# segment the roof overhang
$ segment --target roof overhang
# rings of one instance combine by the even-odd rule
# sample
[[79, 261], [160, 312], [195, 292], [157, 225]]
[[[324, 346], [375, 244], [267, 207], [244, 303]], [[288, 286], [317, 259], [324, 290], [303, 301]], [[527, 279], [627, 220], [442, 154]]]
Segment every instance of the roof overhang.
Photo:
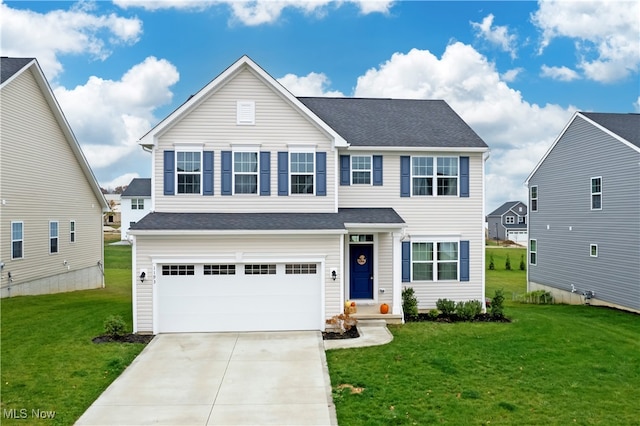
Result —
[[377, 146], [373, 145], [369, 146], [357, 146], [351, 145], [343, 149], [350, 151], [363, 151], [370, 152], [374, 151], [389, 152], [448, 152], [471, 153], [482, 153], [489, 152], [489, 147], [432, 147], [426, 146], [422, 147], [410, 146]]

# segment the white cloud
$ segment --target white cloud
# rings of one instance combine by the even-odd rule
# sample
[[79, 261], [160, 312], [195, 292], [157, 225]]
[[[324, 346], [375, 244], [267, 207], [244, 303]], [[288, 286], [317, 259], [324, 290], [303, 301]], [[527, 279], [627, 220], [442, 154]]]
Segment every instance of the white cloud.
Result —
[[542, 65], [541, 70], [541, 76], [550, 78], [555, 80], [564, 81], [572, 81], [580, 78], [580, 75], [575, 71], [568, 68], [564, 66], [560, 67], [550, 67], [546, 65]]
[[175, 67], [166, 60], [149, 57], [141, 63], [134, 66], [124, 74], [119, 81], [106, 80], [93, 76], [84, 84], [71, 89], [60, 87], [53, 90], [91, 166], [99, 177], [101, 169], [109, 167], [109, 173], [116, 173], [124, 163], [135, 163], [134, 159], [150, 161], [137, 144], [140, 137], [149, 130], [156, 119], [153, 115], [155, 109], [171, 102], [172, 92], [168, 89], [178, 81], [179, 75]]
[[485, 39], [490, 43], [498, 46], [504, 51], [509, 53], [512, 59], [517, 58], [517, 53], [516, 42], [517, 38], [514, 34], [510, 34], [507, 26], [493, 26], [494, 14], [490, 14], [485, 17], [481, 23], [470, 22], [472, 26], [477, 32], [477, 37]]
[[98, 60], [103, 60], [111, 54], [111, 48], [120, 44], [131, 44], [137, 42], [142, 32], [142, 22], [136, 18], [123, 18], [114, 14], [104, 15], [93, 15], [88, 4], [80, 4], [68, 10], [56, 10], [43, 14], [27, 10], [14, 9], [0, 2], [0, 27], [2, 42], [2, 55], [17, 57], [36, 57], [49, 80], [54, 80], [64, 69], [57, 56], [75, 54], [88, 54]]
[[633, 105], [636, 113], [640, 113], [640, 97], [639, 95], [636, 101]]
[[519, 68], [515, 68], [507, 71], [501, 75], [501, 79], [507, 83], [515, 81], [520, 74], [524, 69], [520, 67]]
[[256, 26], [266, 24], [271, 24], [279, 20], [284, 9], [296, 9], [308, 15], [325, 16], [328, 7], [339, 7], [344, 3], [351, 3], [356, 4], [362, 14], [379, 13], [387, 14], [395, 2], [386, 0], [350, 0], [345, 2], [332, 0], [316, 0], [310, 1], [288, 0], [264, 0], [242, 1], [227, 0], [213, 1], [187, 1], [175, 0], [157, 1], [135, 0], [115, 0], [114, 3], [123, 8], [140, 7], [148, 10], [171, 9], [191, 10], [195, 11], [222, 5], [229, 7], [232, 13], [231, 21], [240, 23], [249, 26]]
[[331, 91], [326, 88], [331, 84], [326, 74], [312, 72], [305, 76], [300, 77], [293, 74], [288, 74], [277, 80], [295, 96], [315, 96], [338, 97], [344, 97], [343, 93], [339, 91]]
[[114, 189], [120, 186], [128, 186], [134, 178], [140, 178], [140, 175], [137, 173], [126, 173], [119, 176], [109, 181], [101, 182], [100, 186], [105, 189]]
[[413, 49], [407, 53], [396, 53], [387, 61], [376, 68], [371, 69], [358, 79], [355, 96], [430, 99], [443, 99], [481, 136], [491, 149], [491, 156], [487, 164], [487, 187], [486, 204], [489, 211], [509, 200], [528, 200], [523, 182], [567, 122], [575, 108], [549, 104], [542, 106], [526, 102], [519, 91], [510, 88], [500, 76], [494, 65], [472, 47], [461, 43], [455, 43], [448, 46], [440, 59], [427, 50]]
[[556, 38], [567, 38], [574, 39], [579, 59], [576, 67], [582, 70], [586, 78], [596, 81], [607, 83], [623, 79], [639, 71], [640, 65], [640, 50], [638, 46], [638, 34], [640, 34], [640, 1], [552, 1], [539, 1], [539, 10], [532, 15], [532, 22], [542, 30], [542, 39], [539, 54]]

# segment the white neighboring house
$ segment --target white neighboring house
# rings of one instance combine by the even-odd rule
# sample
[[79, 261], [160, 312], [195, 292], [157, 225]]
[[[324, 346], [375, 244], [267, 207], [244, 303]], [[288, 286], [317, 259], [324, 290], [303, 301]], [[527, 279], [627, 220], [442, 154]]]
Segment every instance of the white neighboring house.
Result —
[[443, 100], [425, 100], [295, 97], [247, 56], [243, 56], [140, 139], [141, 146], [152, 153], [152, 211], [128, 230], [133, 242], [133, 304], [134, 332], [146, 333], [232, 331], [325, 330], [325, 320], [342, 312], [346, 300], [356, 301], [359, 317], [378, 316], [381, 303], [390, 305], [386, 320], [402, 320], [402, 287], [414, 287], [420, 310], [433, 309], [438, 298], [484, 301], [484, 168], [488, 146]]
[[1, 57], [0, 62], [1, 77], [0, 82], [0, 239], [0, 288], [2, 297], [54, 293], [103, 287], [103, 248], [102, 216], [108, 209], [107, 203], [74, 135], [36, 59]]
[[128, 234], [129, 228], [151, 211], [151, 178], [134, 178], [121, 195], [120, 205], [121, 215], [121, 240], [128, 240]]

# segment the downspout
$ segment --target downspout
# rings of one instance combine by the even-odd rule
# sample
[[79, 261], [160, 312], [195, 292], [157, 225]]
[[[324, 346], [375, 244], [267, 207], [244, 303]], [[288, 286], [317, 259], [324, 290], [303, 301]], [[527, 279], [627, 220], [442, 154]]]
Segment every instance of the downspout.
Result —
[[486, 312], [486, 249], [484, 226], [484, 221], [486, 209], [485, 205], [486, 193], [486, 181], [485, 174], [486, 162], [490, 157], [490, 151], [483, 152], [482, 173], [482, 195], [483, 201], [482, 205], [481, 228], [482, 258], [481, 265], [482, 263], [481, 284], [481, 292], [482, 308], [483, 312]]

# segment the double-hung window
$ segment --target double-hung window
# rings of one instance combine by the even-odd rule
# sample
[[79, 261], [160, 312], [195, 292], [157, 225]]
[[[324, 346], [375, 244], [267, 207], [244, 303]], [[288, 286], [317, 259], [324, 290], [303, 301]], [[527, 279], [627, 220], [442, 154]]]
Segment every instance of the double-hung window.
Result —
[[428, 196], [433, 195], [433, 157], [412, 157], [412, 194], [415, 196]]
[[23, 237], [24, 229], [24, 223], [20, 221], [11, 222], [11, 259], [22, 259], [24, 256], [24, 235]]
[[177, 194], [201, 194], [201, 174], [202, 170], [201, 163], [201, 152], [185, 151], [183, 152], [179, 151], [176, 153], [177, 159], [176, 165], [177, 185]]
[[290, 152], [290, 172], [291, 194], [314, 194], [314, 174], [315, 170], [314, 163], [315, 153], [311, 152]]
[[134, 210], [143, 210], [144, 208], [144, 199], [142, 198], [135, 198], [131, 199], [131, 209]]
[[538, 186], [532, 186], [530, 189], [530, 203], [531, 211], [535, 212], [536, 211], [538, 210]]
[[602, 209], [602, 177], [592, 177], [591, 180], [591, 210], [598, 210]]
[[532, 265], [537, 265], [537, 240], [533, 239], [531, 239], [529, 243], [529, 257], [530, 255], [529, 263]]
[[458, 280], [459, 251], [458, 242], [445, 242], [412, 242], [412, 249], [411, 257], [412, 265], [412, 281], [435, 281]]
[[258, 152], [233, 152], [234, 194], [257, 194], [258, 190], [258, 173], [259, 169], [258, 164]]
[[358, 184], [364, 184], [369, 185], [371, 184], [372, 166], [372, 156], [351, 156], [351, 184], [357, 185]]
[[437, 196], [457, 196], [458, 192], [458, 157], [437, 157]]
[[49, 221], [49, 250], [50, 254], [58, 253], [59, 249], [59, 229], [57, 221]]
[[76, 239], [76, 222], [73, 220], [71, 220], [69, 224], [70, 228], [69, 229], [70, 235], [69, 233], [70, 239], [70, 243], [75, 243]]

